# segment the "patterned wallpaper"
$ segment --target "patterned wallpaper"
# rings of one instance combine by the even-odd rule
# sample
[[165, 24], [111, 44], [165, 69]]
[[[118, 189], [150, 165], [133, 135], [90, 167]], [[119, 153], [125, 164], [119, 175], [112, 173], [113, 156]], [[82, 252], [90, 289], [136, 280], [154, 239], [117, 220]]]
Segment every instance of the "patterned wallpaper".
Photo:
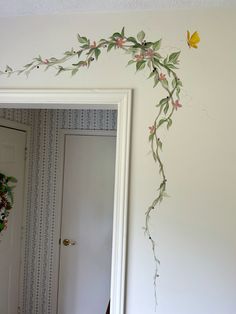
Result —
[[56, 110], [34, 109], [0, 109], [0, 117], [32, 126], [32, 131], [30, 141], [29, 161], [28, 184], [28, 195], [26, 213], [26, 228], [25, 232], [26, 244], [24, 254], [24, 272], [22, 298], [22, 314], [52, 314], [52, 303], [53, 275], [56, 271], [53, 259], [54, 253], [54, 245], [56, 240], [56, 184], [58, 160], [58, 141], [59, 129], [116, 130], [117, 112], [114, 110]]

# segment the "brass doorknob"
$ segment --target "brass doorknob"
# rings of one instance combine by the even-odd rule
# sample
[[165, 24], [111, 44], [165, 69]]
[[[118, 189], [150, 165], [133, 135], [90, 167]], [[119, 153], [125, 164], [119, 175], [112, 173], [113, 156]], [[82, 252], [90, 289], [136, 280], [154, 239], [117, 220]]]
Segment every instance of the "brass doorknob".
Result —
[[75, 243], [77, 242], [69, 239], [64, 239], [63, 242], [64, 247], [65, 246], [69, 246], [77, 244]]

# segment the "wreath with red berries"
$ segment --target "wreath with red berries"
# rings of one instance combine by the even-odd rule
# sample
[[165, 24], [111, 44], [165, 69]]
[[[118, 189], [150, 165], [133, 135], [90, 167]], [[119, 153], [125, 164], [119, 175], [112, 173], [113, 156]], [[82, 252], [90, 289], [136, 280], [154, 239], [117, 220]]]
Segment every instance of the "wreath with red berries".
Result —
[[0, 174], [0, 233], [7, 228], [8, 220], [9, 213], [13, 206], [13, 194], [12, 190], [16, 186], [13, 184], [17, 182], [16, 178], [15, 178], [11, 176], [7, 176], [1, 173]]

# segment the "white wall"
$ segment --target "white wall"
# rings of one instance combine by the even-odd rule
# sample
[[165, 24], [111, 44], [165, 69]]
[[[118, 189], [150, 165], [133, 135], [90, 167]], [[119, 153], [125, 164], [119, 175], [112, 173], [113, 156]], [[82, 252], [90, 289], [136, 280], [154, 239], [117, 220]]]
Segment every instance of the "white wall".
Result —
[[[2, 66], [6, 64], [21, 66], [40, 53], [43, 57], [59, 56], [61, 52], [76, 45], [76, 32], [84, 34], [93, 39], [109, 36], [113, 32], [125, 26], [128, 33], [134, 35], [141, 29], [145, 30], [151, 40], [162, 38], [167, 51], [179, 46], [182, 50], [180, 75], [184, 83], [184, 91], [182, 97], [183, 108], [177, 112], [174, 125], [165, 138], [164, 156], [168, 181], [168, 192], [171, 196], [161, 207], [155, 216], [152, 224], [154, 235], [158, 242], [161, 265], [158, 292], [159, 305], [157, 312], [161, 314], [234, 314], [236, 310], [236, 210], [235, 192], [236, 182], [236, 148], [234, 136], [236, 129], [235, 119], [236, 111], [234, 96], [236, 65], [235, 57], [236, 45], [234, 33], [236, 26], [236, 9], [228, 10], [221, 9], [200, 11], [164, 11], [129, 14], [71, 15], [65, 16], [0, 19], [0, 37], [1, 43], [0, 58]], [[120, 88], [134, 88], [134, 98], [131, 161], [130, 206], [128, 250], [127, 300], [126, 314], [154, 314], [154, 305], [152, 281], [153, 265], [150, 247], [143, 233], [144, 213], [155, 192], [155, 188], [158, 184], [158, 174], [152, 161], [147, 140], [148, 134], [148, 126], [152, 123], [158, 92], [145, 77], [144, 73], [135, 74], [132, 67], [126, 68], [127, 56], [118, 51], [105, 54], [88, 72], [84, 68], [78, 76], [71, 78], [66, 74], [55, 78], [52, 72], [44, 73], [39, 70], [31, 75], [29, 79], [22, 77], [0, 78], [0, 88], [31, 87]], [[185, 42], [186, 29], [199, 30], [202, 40], [198, 50], [189, 50]]]

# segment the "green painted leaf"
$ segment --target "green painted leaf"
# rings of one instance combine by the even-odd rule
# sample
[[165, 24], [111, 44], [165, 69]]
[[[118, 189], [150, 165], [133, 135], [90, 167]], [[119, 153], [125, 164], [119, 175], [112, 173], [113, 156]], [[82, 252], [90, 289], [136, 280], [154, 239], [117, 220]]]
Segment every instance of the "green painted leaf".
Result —
[[125, 29], [123, 26], [121, 33], [122, 37], [124, 37], [124, 33]]
[[158, 75], [155, 75], [154, 79], [154, 83], [153, 88], [155, 88], [160, 81], [158, 77]]
[[158, 124], [158, 128], [159, 127], [164, 123], [166, 122], [166, 119], [161, 119]]
[[107, 46], [107, 51], [110, 51], [115, 45], [115, 43], [109, 43], [108, 48]]
[[128, 37], [127, 40], [129, 42], [135, 43], [136, 45], [137, 41], [134, 37]]
[[139, 42], [142, 42], [144, 40], [145, 36], [145, 35], [144, 31], [140, 31], [137, 35], [137, 40], [138, 38]]
[[176, 79], [174, 78], [172, 81], [172, 86], [174, 89], [177, 85], [178, 84]]
[[79, 42], [79, 43], [84, 44], [88, 43], [88, 39], [86, 37], [82, 37], [78, 34], [77, 33], [77, 38]]
[[159, 50], [160, 49], [162, 40], [161, 39], [153, 43], [153, 49], [155, 50]]
[[180, 56], [180, 50], [179, 52], [175, 52], [171, 54], [170, 54], [169, 58], [169, 62], [175, 64], [179, 63], [178, 62], [179, 54]]
[[95, 50], [94, 50], [96, 61], [101, 53], [101, 50], [99, 48], [95, 48]]
[[34, 62], [32, 62], [27, 64], [23, 67], [27, 68], [33, 65]]
[[142, 44], [137, 43], [133, 45], [133, 48], [138, 48], [143, 49], [143, 48]]
[[70, 51], [66, 51], [64, 54], [64, 55], [69, 56], [74, 55], [72, 54], [75, 54]]
[[146, 61], [144, 60], [140, 60], [142, 61], [138, 61], [136, 64], [136, 70], [138, 71], [144, 69]]
[[149, 135], [149, 141], [153, 141], [154, 135], [154, 133], [153, 133]]
[[154, 65], [159, 68], [160, 68], [160, 63], [159, 59], [155, 58], [153, 60]]
[[164, 88], [168, 88], [169, 85], [167, 80], [161, 80], [161, 83]]
[[156, 75], [156, 73], [152, 71], [149, 75], [148, 78], [149, 79], [155, 75]]
[[147, 62], [147, 65], [151, 72], [152, 72], [153, 68], [151, 59], [150, 61], [149, 59]]
[[171, 75], [171, 70], [168, 68], [166, 68], [168, 76], [170, 77]]
[[167, 64], [165, 65], [170, 69], [179, 69], [174, 65], [169, 63]]
[[42, 58], [40, 55], [34, 59], [37, 60], [35, 61], [42, 62]]
[[74, 68], [71, 72], [72, 77], [73, 76], [78, 72], [78, 68]]
[[48, 60], [51, 62], [57, 62], [59, 60], [57, 58], [53, 57], [52, 57]]
[[165, 66], [168, 62], [168, 57], [166, 57], [163, 62]]
[[65, 71], [64, 67], [60, 66], [59, 65], [58, 70], [56, 74], [56, 76], [60, 74], [61, 72]]
[[158, 62], [161, 58], [162, 60], [162, 57], [159, 53], [155, 52], [155, 57], [154, 57]]
[[127, 54], [133, 54], [134, 55], [139, 53], [139, 50], [135, 48], [131, 47], [127, 47], [126, 50]]
[[80, 46], [82, 47], [80, 48], [85, 49], [89, 49], [90, 48], [90, 44], [84, 44]]
[[113, 33], [112, 37], [114, 38], [121, 37], [123, 36], [118, 32], [114, 32], [116, 33]]
[[[19, 70], [18, 72], [17, 70], [17, 75], [23, 74], [22, 73], [26, 70]], [[1, 73], [0, 72], [0, 74], [1, 74]]]
[[79, 59], [83, 51], [81, 50], [77, 52], [77, 55]]
[[161, 101], [155, 106], [157, 107], [161, 106], [161, 107], [165, 105], [167, 102], [168, 104], [169, 98], [165, 98], [161, 99]]
[[169, 117], [167, 124], [167, 129], [169, 129], [171, 127], [172, 123], [172, 119], [170, 118]]
[[164, 112], [166, 115], [169, 109], [169, 103], [167, 102], [165, 106], [163, 112], [164, 110]]
[[177, 79], [178, 83], [178, 86], [183, 86], [183, 85], [180, 79]]
[[134, 63], [136, 62], [133, 60], [129, 60], [128, 64], [126, 65], [130, 65]]
[[180, 87], [177, 87], [176, 90], [176, 95], [179, 100], [179, 96], [181, 89], [180, 91]]

